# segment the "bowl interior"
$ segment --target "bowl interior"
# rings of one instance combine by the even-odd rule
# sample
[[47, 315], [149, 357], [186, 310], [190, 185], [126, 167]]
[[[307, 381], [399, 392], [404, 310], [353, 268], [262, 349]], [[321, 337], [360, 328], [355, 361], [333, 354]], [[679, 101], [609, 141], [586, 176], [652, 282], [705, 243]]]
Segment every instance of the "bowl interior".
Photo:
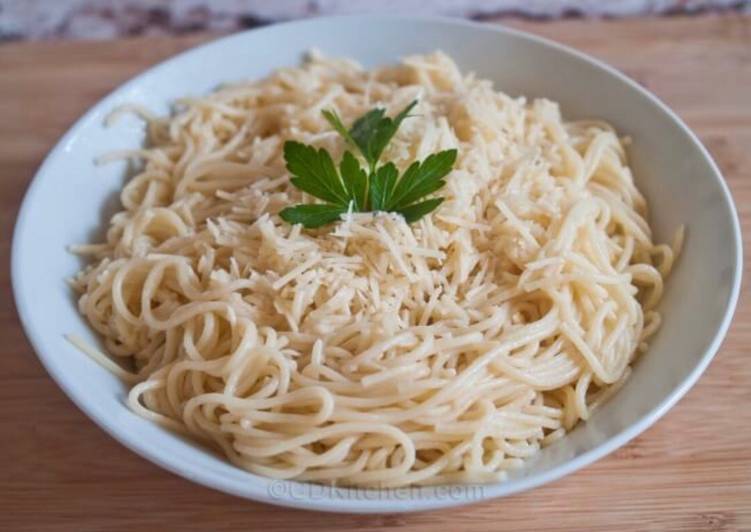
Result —
[[[738, 291], [741, 259], [737, 220], [729, 193], [709, 156], [683, 124], [657, 100], [619, 74], [576, 53], [540, 39], [504, 29], [450, 20], [383, 17], [338, 17], [285, 24], [234, 35], [180, 55], [129, 82], [94, 107], [64, 137], [42, 166], [25, 200], [16, 229], [13, 253], [13, 282], [18, 308], [29, 337], [46, 367], [71, 398], [101, 426], [130, 448], [178, 474], [224, 491], [259, 500], [300, 507], [345, 511], [405, 511], [433, 508], [513, 493], [549, 481], [588, 463], [618, 447], [650, 425], [688, 389], [708, 363], [726, 329]], [[664, 323], [623, 389], [588, 421], [542, 452], [505, 483], [447, 494], [431, 489], [358, 497], [345, 490], [330, 490], [315, 497], [311, 491], [289, 489], [231, 466], [221, 457], [134, 415], [125, 405], [126, 388], [118, 380], [64, 340], [63, 334], [75, 333], [92, 342], [98, 341], [77, 311], [74, 297], [64, 280], [80, 268], [79, 260], [65, 250], [69, 244], [88, 242], [102, 234], [102, 226], [116, 205], [126, 168], [123, 163], [95, 166], [94, 159], [107, 151], [139, 146], [143, 138], [143, 126], [127, 116], [109, 129], [102, 124], [106, 114], [121, 103], [137, 103], [163, 114], [176, 97], [204, 94], [225, 81], [259, 78], [277, 67], [297, 64], [312, 46], [329, 55], [353, 57], [367, 67], [394, 62], [404, 55], [441, 49], [455, 58], [461, 69], [493, 80], [496, 88], [509, 94], [558, 100], [566, 119], [604, 118], [634, 140], [628, 155], [639, 186], [648, 199], [656, 240], [669, 242], [679, 224], [687, 225], [684, 251], [667, 283], [661, 307]]]

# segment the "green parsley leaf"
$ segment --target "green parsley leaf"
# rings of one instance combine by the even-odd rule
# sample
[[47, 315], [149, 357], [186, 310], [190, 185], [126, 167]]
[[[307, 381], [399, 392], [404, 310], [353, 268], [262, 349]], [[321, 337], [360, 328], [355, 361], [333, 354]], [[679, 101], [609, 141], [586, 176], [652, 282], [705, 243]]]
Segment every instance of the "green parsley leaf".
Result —
[[341, 121], [340, 117], [335, 111], [331, 110], [322, 110], [322, 113], [325, 118], [340, 135], [348, 142], [353, 146], [357, 146], [357, 145], [347, 129]]
[[370, 199], [371, 201], [371, 208], [375, 211], [386, 211], [392, 192], [398, 176], [398, 171], [395, 165], [391, 162], [379, 167], [376, 173], [372, 178], [370, 183], [371, 189]]
[[313, 147], [294, 141], [287, 141], [284, 145], [284, 156], [287, 168], [294, 177], [290, 180], [294, 186], [322, 200], [337, 204], [348, 204], [349, 196], [329, 154], [324, 148], [317, 150]]
[[383, 151], [393, 137], [403, 121], [417, 104], [416, 99], [393, 118], [385, 117], [385, 109], [379, 108], [373, 109], [355, 121], [349, 133], [354, 142], [369, 165], [372, 173], [375, 171], [375, 167]]
[[368, 206], [367, 196], [368, 180], [367, 174], [361, 167], [355, 156], [350, 152], [346, 150], [340, 163], [340, 172], [347, 189], [349, 196], [354, 202], [356, 211], [368, 211]]
[[307, 228], [316, 228], [330, 223], [339, 220], [341, 215], [347, 212], [347, 207], [341, 205], [323, 204], [302, 204], [296, 206], [283, 209], [279, 214], [282, 219], [292, 224], [301, 224]]
[[438, 198], [434, 198], [402, 208], [398, 211], [405, 219], [409, 224], [420, 219], [420, 218], [436, 209], [445, 199], [440, 197]]
[[380, 121], [384, 119], [385, 110], [381, 108], [377, 108], [370, 111], [356, 120], [349, 132], [351, 137], [361, 153], [372, 169], [376, 162], [372, 155], [370, 148], [370, 140], [377, 125]]
[[395, 188], [386, 207], [387, 210], [398, 210], [435, 191], [445, 185], [443, 178], [450, 172], [457, 157], [457, 150], [453, 149], [430, 155], [424, 161], [412, 163], [397, 183]]

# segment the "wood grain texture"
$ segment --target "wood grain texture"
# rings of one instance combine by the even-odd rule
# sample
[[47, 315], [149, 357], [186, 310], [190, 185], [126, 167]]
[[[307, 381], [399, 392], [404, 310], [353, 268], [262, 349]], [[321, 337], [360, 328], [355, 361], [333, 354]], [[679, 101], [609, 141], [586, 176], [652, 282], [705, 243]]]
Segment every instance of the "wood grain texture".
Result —
[[[108, 91], [151, 64], [210, 37], [205, 35], [174, 39], [150, 38], [102, 43], [7, 44], [0, 47], [0, 280], [0, 428], [0, 530], [123, 530], [128, 529], [223, 530], [263, 528], [270, 531], [316, 529], [344, 531], [398, 529], [413, 531], [464, 530], [751, 530], [751, 359], [751, 309], [746, 282], [734, 323], [720, 353], [695, 388], [661, 421], [627, 446], [582, 471], [534, 491], [464, 508], [410, 515], [348, 516], [281, 509], [235, 498], [193, 484], [164, 471], [132, 453], [105, 434], [73, 406], [43, 370], [23, 334], [12, 301], [8, 265], [12, 226], [24, 191], [44, 155], [74, 119]], [[733, 191], [742, 219], [745, 236], [751, 232], [751, 16], [728, 15], [598, 22], [510, 23], [521, 28], [572, 45], [620, 68], [663, 99], [698, 133], [721, 167]]]

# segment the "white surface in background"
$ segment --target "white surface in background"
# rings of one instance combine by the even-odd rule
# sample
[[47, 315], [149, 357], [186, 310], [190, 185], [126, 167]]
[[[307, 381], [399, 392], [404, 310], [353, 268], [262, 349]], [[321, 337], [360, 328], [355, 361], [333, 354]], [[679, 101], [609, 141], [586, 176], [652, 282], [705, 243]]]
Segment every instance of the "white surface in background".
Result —
[[168, 34], [199, 30], [234, 30], [266, 22], [318, 15], [368, 12], [372, 13], [435, 14], [477, 18], [507, 14], [535, 17], [559, 17], [569, 14], [589, 16], [623, 16], [672, 12], [692, 12], [704, 9], [717, 9], [751, 5], [748, 0], [273, 0], [0, 0], [0, 39], [86, 38], [103, 39], [136, 34]]

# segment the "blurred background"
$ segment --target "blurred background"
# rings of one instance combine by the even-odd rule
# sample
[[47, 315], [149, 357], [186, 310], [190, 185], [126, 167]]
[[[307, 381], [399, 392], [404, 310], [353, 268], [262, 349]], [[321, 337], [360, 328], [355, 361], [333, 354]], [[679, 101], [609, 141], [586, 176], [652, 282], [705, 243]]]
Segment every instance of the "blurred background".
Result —
[[751, 13], [751, 0], [431, 0], [128, 0], [0, 0], [0, 41], [67, 39], [107, 39], [143, 35], [171, 35], [198, 32], [225, 32], [254, 27], [278, 21], [321, 15], [370, 12], [433, 14], [459, 17], [477, 20], [495, 20], [507, 18], [550, 20], [565, 18], [613, 18], [652, 15], [663, 16], [733, 11]]

